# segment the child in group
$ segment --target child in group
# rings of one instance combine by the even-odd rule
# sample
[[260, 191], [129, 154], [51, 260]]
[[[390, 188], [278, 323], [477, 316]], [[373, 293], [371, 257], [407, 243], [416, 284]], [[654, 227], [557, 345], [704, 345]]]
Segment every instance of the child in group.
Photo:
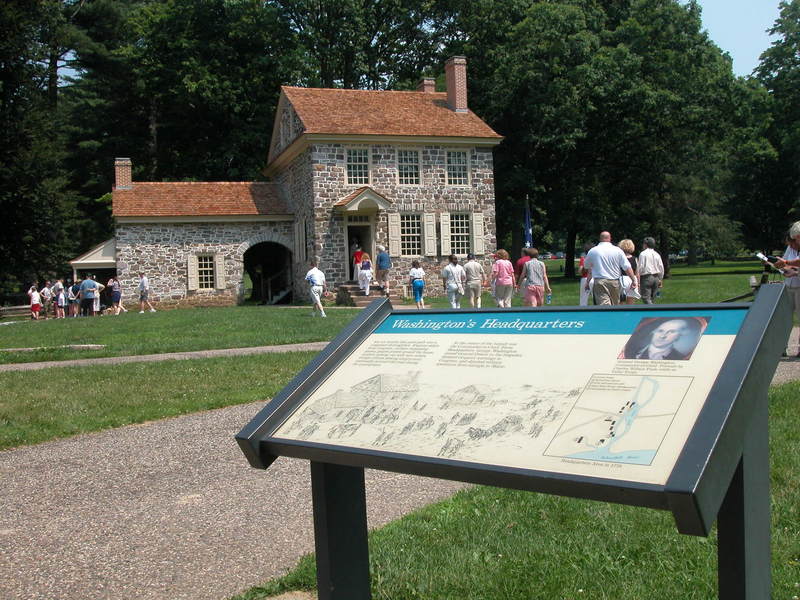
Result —
[[31, 286], [28, 292], [30, 299], [31, 303], [30, 307], [31, 315], [31, 319], [35, 320], [39, 320], [39, 313], [41, 309], [42, 303], [41, 297], [37, 289], [36, 284]]
[[414, 296], [417, 309], [424, 309], [425, 307], [423, 297], [425, 285], [424, 276], [425, 278], [425, 272], [420, 266], [420, 262], [417, 260], [413, 260], [411, 269], [409, 272], [409, 280]]
[[372, 265], [369, 253], [363, 252], [361, 256], [360, 265], [359, 263], [358, 279], [359, 285], [365, 296], [370, 296], [370, 287], [372, 279]]
[[65, 318], [65, 308], [66, 300], [63, 285], [56, 291], [55, 302], [55, 311], [57, 319], [61, 318], [61, 319]]

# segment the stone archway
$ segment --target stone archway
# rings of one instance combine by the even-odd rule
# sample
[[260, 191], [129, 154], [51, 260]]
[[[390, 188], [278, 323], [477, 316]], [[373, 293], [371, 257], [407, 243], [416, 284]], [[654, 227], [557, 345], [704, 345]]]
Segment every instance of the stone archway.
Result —
[[283, 236], [277, 235], [263, 234], [250, 239], [241, 244], [236, 251], [236, 256], [243, 264], [243, 276], [246, 272], [252, 285], [249, 295], [244, 290], [243, 298], [263, 304], [273, 304], [289, 302], [292, 296], [293, 279], [292, 274], [292, 255], [288, 241]]

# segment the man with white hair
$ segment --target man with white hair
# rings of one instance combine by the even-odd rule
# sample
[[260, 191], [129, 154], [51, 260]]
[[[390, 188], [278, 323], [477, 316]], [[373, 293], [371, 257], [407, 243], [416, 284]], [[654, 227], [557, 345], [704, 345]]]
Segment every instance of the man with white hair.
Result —
[[377, 245], [376, 248], [378, 252], [376, 259], [376, 276], [377, 282], [381, 288], [383, 294], [388, 295], [388, 274], [392, 265], [390, 257], [383, 245]]
[[618, 305], [620, 301], [620, 279], [623, 274], [627, 274], [632, 279], [631, 288], [636, 288], [637, 282], [629, 261], [622, 250], [611, 243], [611, 234], [604, 230], [599, 237], [599, 243], [588, 252], [584, 264], [584, 269], [587, 273], [585, 287], [589, 290], [589, 282], [593, 280], [593, 291], [596, 305]]
[[[786, 266], [795, 267], [800, 267], [800, 221], [796, 221], [791, 227], [787, 235], [787, 247], [782, 258], [775, 263], [776, 268], [782, 268]], [[800, 275], [798, 275], [796, 270], [785, 270], [786, 275], [785, 284], [792, 304], [793, 310], [798, 320], [800, 320]], [[796, 356], [800, 357], [800, 348]]]
[[645, 237], [643, 241], [644, 248], [640, 253], [638, 260], [638, 271], [641, 283], [640, 282], [642, 300], [646, 304], [652, 304], [659, 288], [663, 285], [664, 271], [664, 265], [661, 257], [655, 249], [655, 241], [653, 237]]

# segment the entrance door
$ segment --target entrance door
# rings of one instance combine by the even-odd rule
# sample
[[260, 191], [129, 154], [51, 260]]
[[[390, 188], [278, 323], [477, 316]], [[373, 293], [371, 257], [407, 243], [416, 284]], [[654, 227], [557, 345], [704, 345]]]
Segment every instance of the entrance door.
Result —
[[[356, 275], [354, 271], [352, 256], [357, 247], [361, 247], [363, 251], [369, 253], [371, 257], [373, 252], [372, 226], [368, 223], [360, 224], [347, 224], [347, 241], [348, 253], [347, 260], [349, 264], [348, 271], [351, 281], [356, 279]], [[355, 218], [349, 215], [348, 220]], [[363, 218], [368, 221], [368, 216]]]

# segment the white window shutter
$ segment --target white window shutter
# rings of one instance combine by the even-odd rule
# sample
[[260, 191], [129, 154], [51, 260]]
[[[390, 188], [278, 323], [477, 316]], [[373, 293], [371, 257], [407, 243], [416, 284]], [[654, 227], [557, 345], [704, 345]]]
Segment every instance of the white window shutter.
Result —
[[220, 253], [214, 254], [214, 267], [215, 289], [225, 289], [226, 285], [225, 278], [225, 264], [224, 255]]
[[388, 244], [390, 256], [400, 256], [401, 248], [401, 236], [400, 213], [387, 213], [388, 235]]
[[436, 256], [437, 253], [436, 248], [436, 230], [435, 213], [424, 213], [423, 218], [423, 226], [424, 256]]
[[295, 221], [294, 226], [294, 262], [297, 263], [303, 261], [303, 250], [305, 234], [305, 221]]
[[484, 218], [482, 213], [471, 213], [471, 244], [472, 252], [477, 255], [481, 255], [485, 254], [485, 247]]
[[447, 256], [451, 254], [451, 243], [450, 220], [450, 214], [446, 212], [442, 212], [440, 215], [441, 256]]
[[192, 254], [188, 258], [187, 268], [188, 290], [191, 291], [196, 291], [199, 287], [198, 264], [198, 260], [196, 255]]

